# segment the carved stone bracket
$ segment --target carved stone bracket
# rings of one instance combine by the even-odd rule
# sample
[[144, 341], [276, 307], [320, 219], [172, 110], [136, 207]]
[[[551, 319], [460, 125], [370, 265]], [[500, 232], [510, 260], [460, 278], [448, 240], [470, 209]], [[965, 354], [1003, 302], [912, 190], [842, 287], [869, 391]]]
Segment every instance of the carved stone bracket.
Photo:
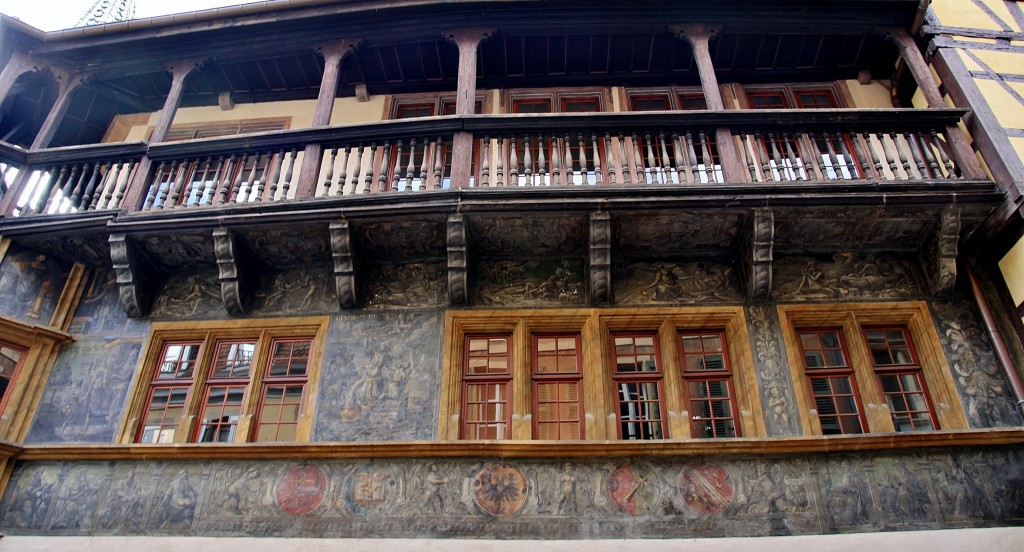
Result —
[[932, 294], [939, 296], [946, 296], [951, 293], [955, 284], [957, 275], [956, 262], [960, 229], [960, 207], [953, 205], [947, 205], [940, 213], [937, 225], [933, 233], [926, 242], [921, 252], [921, 263], [925, 268], [927, 280]]
[[467, 270], [468, 266], [467, 233], [464, 217], [460, 214], [449, 215], [447, 222], [447, 238], [449, 299], [450, 305], [468, 305], [468, 281]]
[[153, 279], [147, 269], [147, 263], [139, 260], [139, 254], [133, 245], [123, 233], [110, 234], [109, 240], [111, 259], [118, 288], [119, 300], [123, 309], [130, 318], [141, 318], [148, 314], [153, 298]]
[[590, 214], [589, 253], [589, 277], [590, 299], [592, 304], [610, 304], [613, 300], [611, 268], [611, 251], [612, 233], [611, 218], [608, 213], [598, 212]]
[[771, 295], [773, 275], [774, 220], [774, 213], [768, 208], [754, 209], [752, 220], [751, 230], [742, 260], [746, 282], [746, 289], [748, 297], [753, 300], [761, 300], [768, 299]]
[[242, 316], [247, 313], [253, 289], [251, 271], [245, 269], [247, 264], [242, 255], [233, 232], [226, 228], [215, 228], [213, 232], [214, 247], [218, 268], [218, 278], [220, 282], [222, 299], [226, 310], [231, 316]]
[[330, 224], [329, 229], [332, 252], [334, 277], [339, 306], [343, 309], [353, 309], [358, 308], [358, 301], [356, 283], [355, 257], [350, 226], [348, 220], [342, 220]]

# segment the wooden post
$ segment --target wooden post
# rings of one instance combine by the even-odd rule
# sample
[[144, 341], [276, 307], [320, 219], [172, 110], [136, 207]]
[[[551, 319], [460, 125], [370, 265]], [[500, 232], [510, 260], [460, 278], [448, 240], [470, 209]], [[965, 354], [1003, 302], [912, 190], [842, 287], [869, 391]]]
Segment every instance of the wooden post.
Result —
[[[168, 68], [172, 75], [172, 83], [159, 117], [148, 143], [158, 143], [165, 140], [169, 132], [182, 97], [186, 78], [193, 70], [200, 66], [204, 59], [188, 59], [177, 62]], [[126, 192], [123, 207], [129, 211], [135, 211], [140, 208], [142, 199], [145, 195], [151, 167], [151, 162], [148, 157], [143, 156], [139, 163]]]
[[[352, 52], [361, 41], [357, 39], [343, 39], [318, 46], [318, 49], [324, 57], [325, 67], [311, 124], [312, 128], [329, 126], [336, 97], [338, 83], [340, 76], [340, 65], [345, 56]], [[305, 145], [296, 191], [296, 197], [300, 198], [313, 197], [316, 192], [321, 161], [322, 144], [315, 143]]]
[[0, 72], [0, 102], [2, 102], [10, 92], [18, 78], [25, 73], [41, 69], [44, 65], [34, 60], [28, 55], [22, 52], [15, 52]]
[[70, 96], [72, 91], [85, 79], [87, 75], [77, 74], [72, 76], [61, 73], [56, 75], [60, 84], [58, 97], [41, 127], [30, 148], [34, 150], [47, 148], [55, 135], [64, 116], [70, 104]]
[[[685, 40], [691, 45], [701, 81], [707, 108], [713, 111], [726, 109], [710, 55], [709, 39], [718, 32], [719, 28], [701, 24], [673, 25], [671, 29], [681, 38]], [[749, 180], [749, 176], [741, 160], [730, 130], [726, 128], [715, 128], [715, 135], [725, 182], [745, 182]]]
[[[908, 32], [902, 28], [882, 29], [881, 34], [897, 47], [903, 60], [913, 76], [927, 103], [929, 108], [944, 108], [946, 105], [929, 68], [915, 42]], [[975, 154], [962, 130], [957, 125], [952, 125], [946, 128], [946, 134], [952, 154], [956, 161], [964, 178], [973, 179], [982, 179], [987, 178]]]
[[[444, 33], [445, 38], [455, 44], [459, 50], [459, 61], [455, 115], [461, 116], [473, 114], [475, 109], [477, 70], [477, 49], [481, 41], [493, 35], [496, 29], [474, 28], [465, 28]], [[451, 179], [453, 188], [468, 187], [472, 174], [473, 144], [473, 134], [468, 132], [456, 132], [453, 139], [452, 170]]]

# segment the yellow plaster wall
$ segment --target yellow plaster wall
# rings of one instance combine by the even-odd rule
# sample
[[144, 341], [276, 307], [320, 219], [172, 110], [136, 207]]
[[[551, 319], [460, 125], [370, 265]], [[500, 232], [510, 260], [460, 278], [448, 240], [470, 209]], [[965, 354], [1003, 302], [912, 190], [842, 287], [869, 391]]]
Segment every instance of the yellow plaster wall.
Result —
[[[987, 14], [970, 0], [932, 0], [931, 7], [942, 25], [999, 31], [1003, 29]], [[1002, 0], [984, 0], [984, 4], [1001, 19], [1017, 31], [1024, 30], [1019, 28]]]
[[873, 81], [866, 85], [862, 85], [856, 80], [847, 80], [845, 82], [853, 100], [853, 107], [862, 108], [892, 108], [892, 102], [889, 88], [884, 84], [877, 81]]
[[1018, 305], [1024, 302], [1024, 239], [1021, 239], [999, 262], [999, 266], [1014, 303]]

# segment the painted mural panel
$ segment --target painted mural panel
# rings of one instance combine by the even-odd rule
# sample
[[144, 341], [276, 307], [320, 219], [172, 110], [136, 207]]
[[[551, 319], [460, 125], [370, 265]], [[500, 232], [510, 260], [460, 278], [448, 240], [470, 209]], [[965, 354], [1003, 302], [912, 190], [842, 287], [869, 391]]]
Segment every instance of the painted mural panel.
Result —
[[669, 305], [674, 304], [739, 302], [743, 301], [735, 269], [729, 265], [710, 262], [660, 262], [656, 263], [639, 262], [618, 266], [614, 278], [616, 303], [627, 305]]
[[303, 315], [336, 312], [338, 308], [337, 296], [332, 279], [326, 266], [309, 265], [302, 268], [285, 271], [264, 271], [260, 273], [259, 280], [252, 303], [252, 314], [257, 315]]
[[764, 305], [747, 306], [747, 317], [756, 367], [756, 375], [763, 408], [766, 428], [769, 436], [788, 436], [797, 435], [801, 433], [789, 367], [779, 339], [781, 332], [775, 308]]
[[381, 264], [372, 266], [368, 271], [368, 287], [366, 297], [366, 308], [371, 310], [405, 308], [443, 307], [447, 300], [447, 269], [444, 262], [424, 262], [403, 264]]
[[48, 325], [63, 289], [70, 267], [67, 263], [38, 252], [12, 245], [0, 265], [0, 315], [7, 316], [29, 324]]
[[494, 458], [289, 461], [283, 460], [219, 461], [19, 462], [0, 506], [0, 530], [10, 534], [75, 535], [153, 535], [354, 537], [577, 538], [667, 538], [817, 534], [1016, 525], [1024, 521], [1024, 466], [1020, 447], [995, 447], [975, 450], [955, 449], [908, 453], [692, 458], [686, 459], [580, 458], [569, 462], [554, 460], [505, 460]]
[[482, 261], [477, 264], [473, 280], [475, 288], [474, 303], [480, 306], [509, 306], [522, 307], [582, 305], [586, 303], [584, 264], [582, 260], [548, 261]]
[[216, 273], [195, 274], [172, 276], [165, 281], [160, 293], [154, 302], [151, 315], [155, 319], [201, 319], [224, 318], [228, 317], [223, 304], [220, 285]]
[[331, 319], [317, 405], [313, 439], [317, 441], [383, 441], [432, 439], [436, 436], [440, 377], [440, 347], [442, 320], [439, 312], [403, 312], [338, 315]]
[[964, 297], [958, 296], [948, 301], [931, 303], [935, 324], [947, 363], [952, 370], [968, 421], [972, 427], [1020, 426], [1020, 417], [1015, 408], [1013, 397], [999, 368], [991, 345], [976, 316], [973, 306]]
[[122, 338], [143, 337], [148, 333], [150, 325], [147, 321], [130, 319], [125, 313], [119, 301], [114, 270], [95, 270], [90, 273], [68, 331], [77, 336], [83, 336], [89, 339], [102, 338]]

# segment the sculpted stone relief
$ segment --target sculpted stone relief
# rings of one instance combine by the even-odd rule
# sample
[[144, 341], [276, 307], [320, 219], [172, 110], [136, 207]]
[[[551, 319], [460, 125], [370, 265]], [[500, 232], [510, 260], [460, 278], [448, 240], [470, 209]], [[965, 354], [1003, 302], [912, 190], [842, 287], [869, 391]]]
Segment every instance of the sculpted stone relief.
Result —
[[710, 262], [660, 263], [638, 262], [618, 267], [616, 277], [612, 279], [616, 285], [615, 296], [619, 304], [667, 304], [701, 302], [738, 302], [743, 300], [734, 267]]
[[121, 339], [83, 339], [64, 346], [58, 356], [34, 417], [33, 424], [26, 440], [30, 442], [111, 442], [116, 431], [130, 382], [135, 372], [141, 348], [142, 337]]
[[164, 284], [161, 293], [154, 302], [151, 314], [153, 318], [164, 319], [183, 319], [226, 318], [227, 314], [224, 308], [219, 282], [216, 273], [202, 273], [170, 277]]
[[584, 278], [584, 262], [580, 260], [563, 260], [557, 261], [480, 261], [476, 267], [476, 277], [473, 281], [475, 289], [474, 304], [480, 306], [540, 306], [581, 305], [587, 302]]
[[253, 314], [295, 315], [336, 312], [337, 308], [336, 294], [327, 266], [313, 265], [286, 271], [265, 271], [261, 273], [253, 301]]
[[314, 441], [385, 441], [429, 439], [436, 433], [440, 374], [439, 342], [442, 330], [441, 315], [434, 312], [404, 313], [336, 315], [331, 321], [321, 379], [314, 431]]
[[641, 460], [637, 459], [503, 460], [490, 458], [287, 461], [229, 461], [19, 462], [0, 507], [0, 527], [7, 534], [72, 535], [136, 535], [159, 534], [223, 536], [551, 538], [666, 538], [789, 535], [1014, 525], [1024, 519], [1024, 470], [1020, 448], [996, 447], [974, 451], [938, 450], [908, 454], [815, 455]]
[[765, 423], [769, 435], [800, 435], [798, 416], [795, 409], [796, 402], [792, 392], [793, 387], [787, 361], [784, 356], [778, 338], [780, 334], [779, 326], [773, 307], [761, 305], [747, 306], [748, 324], [753, 346], [757, 378], [761, 396], [761, 402], [765, 409]]
[[388, 264], [370, 266], [367, 293], [365, 308], [372, 310], [379, 309], [429, 307], [440, 307], [445, 305], [447, 292], [446, 265], [442, 262], [428, 263]]
[[0, 266], [0, 314], [31, 324], [48, 325], [63, 289], [70, 268], [68, 264], [47, 255], [12, 245]]
[[920, 297], [926, 295], [919, 270], [913, 263], [894, 256], [862, 254], [847, 252], [833, 254], [830, 260], [808, 257], [794, 257], [777, 261], [775, 265], [775, 284], [773, 295], [776, 300], [791, 301], [877, 299], [890, 299]]
[[973, 305], [962, 297], [957, 297], [949, 301], [938, 301], [931, 303], [933, 315], [948, 365], [952, 368], [969, 423], [974, 427], [1020, 426], [1020, 418], [1014, 407], [1012, 396], [997, 364], [992, 348], [975, 315]]
[[488, 256], [532, 256], [536, 257], [583, 254], [586, 246], [587, 234], [584, 218], [569, 217], [525, 218], [500, 217], [495, 218], [467, 217], [469, 222], [469, 237], [472, 242], [471, 249], [477, 254]]

